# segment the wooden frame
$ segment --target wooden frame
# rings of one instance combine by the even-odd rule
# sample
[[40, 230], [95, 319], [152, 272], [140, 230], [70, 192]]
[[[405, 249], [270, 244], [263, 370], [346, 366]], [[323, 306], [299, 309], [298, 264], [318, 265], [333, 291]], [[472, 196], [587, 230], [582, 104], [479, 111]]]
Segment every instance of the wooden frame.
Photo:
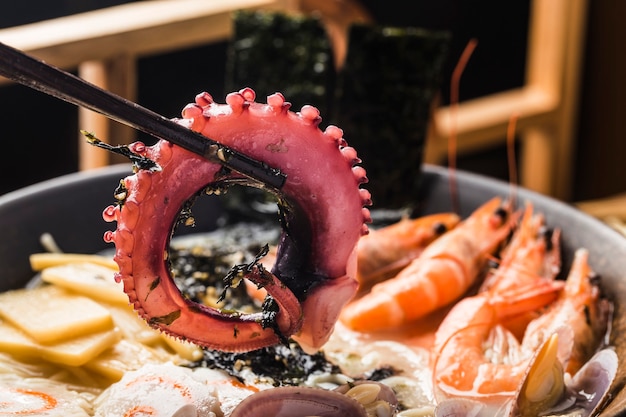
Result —
[[504, 143], [508, 123], [513, 114], [518, 114], [517, 129], [521, 140], [520, 171], [521, 186], [564, 200], [571, 199], [572, 176], [575, 147], [575, 133], [580, 86], [581, 65], [586, 25], [587, 0], [534, 0], [531, 4], [531, 9], [525, 85], [521, 88], [462, 102], [456, 111], [456, 124], [452, 118], [455, 113], [450, 107], [438, 108], [435, 113], [432, 134], [428, 139], [425, 158], [428, 163], [440, 164], [446, 161], [449, 134], [453, 126], [457, 125], [457, 148], [460, 155]]

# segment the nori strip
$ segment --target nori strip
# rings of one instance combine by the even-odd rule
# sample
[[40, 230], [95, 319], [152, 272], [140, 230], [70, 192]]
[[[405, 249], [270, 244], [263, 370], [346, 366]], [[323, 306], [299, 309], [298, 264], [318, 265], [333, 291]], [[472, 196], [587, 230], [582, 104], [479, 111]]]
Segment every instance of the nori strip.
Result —
[[239, 11], [233, 14], [234, 32], [230, 42], [227, 60], [226, 83], [227, 91], [237, 91], [244, 87], [252, 87], [257, 94], [257, 101], [261, 101], [268, 95], [281, 91], [296, 112], [305, 104], [313, 105], [319, 109], [322, 116], [329, 115], [335, 74], [331, 44], [318, 17], [293, 16], [275, 12], [261, 11]]
[[416, 206], [425, 143], [434, 97], [438, 91], [451, 40], [451, 33], [447, 31], [435, 31], [412, 27], [395, 27], [364, 24], [354, 24], [350, 26], [348, 49], [345, 63], [338, 73], [334, 68], [331, 43], [320, 20], [312, 16], [288, 15], [276, 12], [258, 11], [241, 11], [234, 14], [234, 34], [229, 47], [226, 84], [229, 90], [236, 90], [248, 86], [253, 88], [260, 98], [280, 90], [297, 111], [303, 104], [312, 104], [319, 109], [322, 117], [342, 128], [348, 143], [356, 148], [370, 182], [365, 187], [372, 193], [374, 208], [397, 209], [410, 208]]
[[372, 194], [374, 207], [390, 209], [406, 208], [416, 205], [424, 148], [433, 100], [438, 90], [443, 67], [447, 57], [451, 36], [448, 31], [432, 31], [413, 27], [400, 28], [359, 24], [353, 24], [350, 29], [348, 50], [345, 63], [338, 77], [333, 122], [344, 130], [344, 136], [350, 145], [356, 148], [366, 170], [369, 181], [366, 187]]
[[233, 269], [233, 265], [258, 261], [260, 252], [264, 253], [264, 246], [268, 244], [276, 244], [279, 236], [277, 226], [266, 224], [239, 223], [224, 226], [217, 230], [202, 235], [203, 238], [192, 244], [186, 244], [176, 243], [170, 246], [168, 257], [169, 266], [176, 285], [184, 296], [194, 302], [203, 303], [208, 293], [216, 300], [224, 291], [228, 290], [228, 296], [219, 308], [249, 312], [259, 312], [260, 308], [248, 295], [245, 285], [232, 286], [232, 281], [225, 279]]
[[322, 352], [311, 354], [305, 353], [299, 345], [293, 342], [289, 346], [281, 345], [271, 346], [248, 352], [238, 353], [232, 353], [206, 349], [202, 359], [186, 366], [192, 368], [203, 367], [213, 369], [221, 369], [233, 376], [245, 380], [240, 371], [244, 368], [248, 368], [261, 380], [268, 380], [276, 386], [287, 385], [302, 385], [310, 375], [326, 373], [339, 374], [340, 368], [328, 361]]

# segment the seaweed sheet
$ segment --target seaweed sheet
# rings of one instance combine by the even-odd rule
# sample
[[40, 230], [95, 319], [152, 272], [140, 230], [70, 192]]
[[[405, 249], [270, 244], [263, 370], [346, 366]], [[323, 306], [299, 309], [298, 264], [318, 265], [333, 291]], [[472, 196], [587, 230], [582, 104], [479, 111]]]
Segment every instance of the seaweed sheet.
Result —
[[331, 43], [320, 20], [312, 16], [300, 16], [264, 11], [241, 11], [234, 14], [234, 34], [229, 48], [226, 83], [230, 90], [237, 90], [245, 86], [253, 87], [259, 97], [281, 91], [296, 110], [305, 104], [312, 104], [318, 108], [326, 124], [332, 123], [342, 128], [349, 145], [355, 147], [369, 178], [366, 188], [372, 193], [375, 208], [402, 209], [416, 205], [426, 136], [433, 100], [439, 88], [441, 75], [448, 52], [451, 35], [448, 31], [433, 31], [410, 27], [402, 28], [364, 24], [355, 24], [350, 27], [346, 61], [339, 72], [335, 71]]
[[229, 46], [227, 65], [227, 91], [236, 91], [244, 87], [252, 87], [260, 98], [281, 91], [297, 112], [305, 104], [313, 105], [320, 110], [321, 116], [330, 114], [330, 104], [335, 76], [332, 49], [324, 28], [318, 18], [260, 11], [240, 11], [233, 14], [234, 34]]
[[371, 193], [375, 206], [394, 209], [410, 207], [416, 203], [423, 159], [423, 152], [434, 98], [439, 89], [441, 75], [448, 53], [451, 36], [447, 31], [429, 31], [417, 28], [400, 28], [365, 25], [352, 25], [349, 35], [349, 45], [346, 61], [339, 75], [334, 120], [343, 130], [348, 143], [356, 148], [367, 171], [369, 182], [366, 186]]

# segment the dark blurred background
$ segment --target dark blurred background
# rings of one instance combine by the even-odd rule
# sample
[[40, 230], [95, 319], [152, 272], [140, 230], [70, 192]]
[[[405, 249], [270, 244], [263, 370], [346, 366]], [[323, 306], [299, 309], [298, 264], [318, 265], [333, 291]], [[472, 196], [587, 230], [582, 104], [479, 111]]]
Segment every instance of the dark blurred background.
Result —
[[[451, 31], [453, 39], [441, 86], [441, 96], [444, 104], [449, 96], [448, 81], [452, 70], [469, 39], [476, 38], [480, 42], [463, 75], [460, 94], [462, 100], [523, 85], [529, 5], [529, 0], [506, 2], [495, 0], [480, 0], [468, 2], [462, 0], [416, 1], [408, 3], [402, 0], [362, 0], [361, 3], [378, 24], [398, 26], [411, 26]], [[602, 197], [626, 190], [626, 176], [621, 168], [626, 152], [623, 137], [626, 127], [621, 114], [626, 96], [622, 74], [626, 74], [626, 59], [618, 51], [617, 39], [626, 39], [624, 25], [619, 23], [621, 17], [626, 17], [626, 3], [618, 0], [595, 0], [589, 4], [588, 28], [579, 123], [576, 140], [578, 159], [575, 171], [573, 201]], [[76, 107], [18, 85], [0, 86], [0, 116], [2, 148], [0, 155], [0, 194], [43, 180], [77, 170], [77, 114]], [[208, 91], [220, 102], [225, 95], [226, 57], [229, 42], [219, 42], [194, 48], [155, 56], [141, 57], [138, 62], [138, 103], [168, 117], [178, 117], [181, 109], [200, 91]], [[131, 2], [116, 0], [22, 0], [0, 14], [0, 28]], [[507, 178], [506, 150], [498, 147], [460, 158], [457, 167], [501, 178]]]

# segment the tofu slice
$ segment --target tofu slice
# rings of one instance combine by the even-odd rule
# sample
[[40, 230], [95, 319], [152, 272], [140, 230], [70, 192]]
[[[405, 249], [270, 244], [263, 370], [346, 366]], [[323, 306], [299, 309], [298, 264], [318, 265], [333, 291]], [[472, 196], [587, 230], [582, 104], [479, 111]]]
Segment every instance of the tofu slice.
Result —
[[50, 344], [46, 345], [39, 343], [24, 332], [5, 321], [0, 321], [0, 350], [18, 357], [40, 358], [49, 362], [76, 367], [89, 362], [114, 345], [122, 338], [118, 329], [113, 329], [66, 340], [57, 344]]
[[129, 301], [128, 297], [123, 290], [123, 284], [115, 282], [114, 275], [116, 271], [106, 266], [91, 263], [81, 262], [79, 263], [71, 263], [49, 267], [42, 270], [41, 275], [42, 280], [47, 283], [56, 285], [86, 296], [95, 300], [111, 303], [128, 305]]
[[39, 343], [46, 344], [52, 344], [82, 336], [112, 329], [114, 325], [112, 317], [108, 310], [96, 302], [86, 297], [73, 294], [59, 287], [47, 285], [32, 289], [21, 289], [0, 293], [0, 316], [11, 323]]

